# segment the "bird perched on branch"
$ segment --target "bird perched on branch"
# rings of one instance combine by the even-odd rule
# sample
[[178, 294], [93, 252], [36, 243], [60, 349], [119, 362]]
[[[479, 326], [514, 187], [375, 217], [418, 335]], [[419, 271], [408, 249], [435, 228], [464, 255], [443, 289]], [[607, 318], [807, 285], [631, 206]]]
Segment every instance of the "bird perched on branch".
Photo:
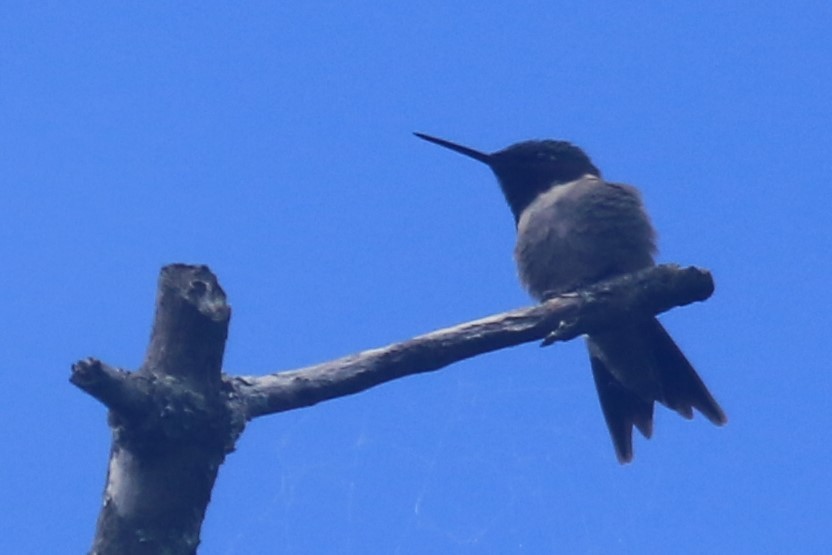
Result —
[[[617, 275], [629, 273], [654, 265], [655, 233], [636, 189], [631, 186], [604, 181], [598, 169], [581, 149], [569, 142], [556, 140], [524, 141], [490, 154], [421, 133], [415, 133], [418, 137], [484, 163], [493, 171], [514, 217], [517, 230], [515, 257], [521, 282], [535, 299], [544, 300]], [[654, 402], [659, 402], [689, 419], [695, 408], [716, 425], [725, 424], [726, 416], [682, 352], [653, 315], [642, 315], [613, 329], [588, 336], [587, 342], [593, 375], [601, 406], [619, 462], [626, 463], [633, 459], [632, 432], [633, 425], [648, 439], [652, 434]]]

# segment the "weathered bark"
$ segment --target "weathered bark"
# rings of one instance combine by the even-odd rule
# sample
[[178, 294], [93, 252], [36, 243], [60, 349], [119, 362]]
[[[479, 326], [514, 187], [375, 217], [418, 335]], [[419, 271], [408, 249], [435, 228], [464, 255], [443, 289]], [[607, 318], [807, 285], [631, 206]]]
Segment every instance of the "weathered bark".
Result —
[[559, 341], [565, 341], [593, 331], [599, 331], [635, 314], [659, 314], [672, 308], [707, 299], [715, 288], [710, 273], [694, 267], [682, 268], [672, 265], [664, 265], [605, 281], [578, 292], [553, 298], [542, 304], [503, 313], [440, 330], [389, 346], [370, 350], [306, 368], [259, 377], [230, 377], [245, 407], [248, 419], [277, 412], [313, 405], [322, 401], [360, 392], [385, 382], [410, 375], [438, 370], [448, 365], [474, 356], [536, 340], [543, 340], [543, 346]]
[[127, 373], [91, 359], [78, 362], [73, 367], [72, 382], [104, 403], [109, 409], [113, 439], [103, 502], [92, 550], [96, 554], [187, 554], [196, 552], [201, 525], [218, 469], [243, 427], [242, 411], [235, 405], [233, 392], [222, 382], [221, 367], [230, 313], [224, 293], [209, 270], [203, 266], [174, 265], [163, 268], [159, 282], [155, 321], [145, 361], [136, 373]]
[[195, 554], [201, 525], [217, 472], [227, 453], [231, 452], [247, 420], [359, 392], [394, 379], [435, 370], [473, 356], [535, 340], [543, 340], [544, 345], [603, 329], [635, 314], [657, 314], [675, 307], [707, 299], [714, 290], [710, 274], [702, 269], [661, 266], [601, 283], [576, 293], [556, 297], [540, 305], [515, 310], [426, 334], [403, 342], [310, 367], [258, 377], [222, 375], [221, 367], [230, 314], [225, 295], [213, 274], [204, 266], [171, 265], [163, 268], [159, 282], [155, 322], [145, 362], [135, 374], [112, 368], [92, 358], [75, 363], [70, 381], [109, 407], [113, 439], [107, 481], [92, 551], [97, 554]]

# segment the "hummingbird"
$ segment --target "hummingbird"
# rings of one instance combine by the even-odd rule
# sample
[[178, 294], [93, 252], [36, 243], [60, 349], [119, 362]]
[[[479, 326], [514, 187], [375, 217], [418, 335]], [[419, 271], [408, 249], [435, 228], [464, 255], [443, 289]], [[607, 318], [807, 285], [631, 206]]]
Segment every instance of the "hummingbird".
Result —
[[[520, 142], [489, 154], [436, 137], [416, 132], [415, 136], [486, 164], [495, 175], [514, 219], [517, 235], [514, 255], [521, 283], [533, 298], [543, 301], [618, 275], [634, 272], [655, 265], [656, 235], [637, 189], [629, 185], [604, 181], [599, 170], [581, 148], [564, 140], [532, 140]], [[592, 372], [601, 407], [613, 444], [618, 461], [624, 465], [633, 459], [632, 432], [634, 426], [646, 439], [652, 436], [654, 403], [658, 402], [691, 420], [695, 408], [717, 426], [727, 422], [725, 414], [685, 356], [655, 316], [643, 314], [608, 330], [590, 334], [586, 339]]]

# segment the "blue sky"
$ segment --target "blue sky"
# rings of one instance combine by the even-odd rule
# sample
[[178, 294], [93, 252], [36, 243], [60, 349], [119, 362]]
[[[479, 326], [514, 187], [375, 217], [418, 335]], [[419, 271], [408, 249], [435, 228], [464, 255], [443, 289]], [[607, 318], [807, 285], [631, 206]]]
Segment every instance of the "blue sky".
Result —
[[729, 415], [728, 426], [716, 429], [700, 416], [690, 422], [659, 408], [653, 440], [636, 439], [634, 464], [616, 464], [581, 341], [550, 347], [520, 346], [322, 405], [254, 421], [221, 471], [203, 531], [202, 553], [638, 553], [821, 552], [830, 545], [830, 332], [832, 328], [830, 191], [832, 10], [826, 2], [587, 3], [583, 2], [365, 3], [128, 3], [117, 8], [84, 2], [41, 2], [0, 7], [0, 247], [4, 287], [0, 481], [1, 551], [9, 553], [80, 553], [90, 547], [110, 444], [104, 408], [67, 383], [71, 362], [89, 355], [128, 369], [139, 366], [146, 347], [159, 268], [170, 262], [206, 263], [217, 273], [234, 309], [225, 365], [230, 374], [261, 374], [300, 367], [527, 304], [513, 269], [513, 220], [488, 169], [413, 138], [416, 129], [489, 151], [529, 138], [567, 138], [584, 147], [608, 178], [638, 185], [660, 234], [661, 260], [710, 268], [718, 288], [710, 301], [674, 311], [662, 318]]

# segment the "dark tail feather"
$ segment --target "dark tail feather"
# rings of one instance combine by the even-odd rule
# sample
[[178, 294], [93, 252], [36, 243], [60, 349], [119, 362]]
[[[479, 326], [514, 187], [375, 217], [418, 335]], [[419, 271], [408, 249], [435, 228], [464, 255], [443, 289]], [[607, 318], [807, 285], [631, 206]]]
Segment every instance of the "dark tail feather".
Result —
[[655, 349], [655, 364], [660, 380], [663, 398], [658, 400], [686, 418], [692, 418], [692, 408], [696, 409], [716, 425], [724, 425], [727, 421], [726, 415], [687, 359], [661, 324], [654, 317], [643, 329], [648, 334]]
[[632, 428], [634, 424], [644, 436], [650, 438], [652, 434], [653, 401], [649, 402], [626, 388], [611, 374], [602, 360], [591, 354], [590, 358], [593, 375], [602, 410], [616, 453], [619, 462], [623, 464], [631, 462], [633, 457], [632, 438]]
[[687, 418], [692, 418], [694, 407], [715, 424], [722, 425], [727, 421], [724, 413], [686, 358], [656, 318], [650, 318], [623, 328], [591, 336], [588, 341], [592, 370], [602, 409], [620, 462], [625, 463], [632, 460], [632, 427], [636, 426], [648, 439], [652, 432], [653, 402], [658, 401]]

